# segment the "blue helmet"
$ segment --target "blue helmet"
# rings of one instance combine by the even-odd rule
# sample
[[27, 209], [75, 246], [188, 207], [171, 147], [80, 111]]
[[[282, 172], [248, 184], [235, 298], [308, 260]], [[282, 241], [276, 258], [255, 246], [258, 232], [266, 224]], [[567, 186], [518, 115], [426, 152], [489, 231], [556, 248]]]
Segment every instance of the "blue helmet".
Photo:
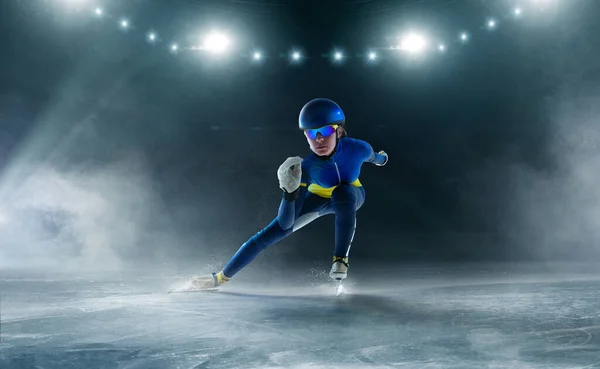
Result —
[[345, 125], [345, 116], [339, 105], [330, 99], [322, 98], [316, 98], [305, 104], [299, 115], [299, 127], [301, 130], [314, 129], [329, 125]]

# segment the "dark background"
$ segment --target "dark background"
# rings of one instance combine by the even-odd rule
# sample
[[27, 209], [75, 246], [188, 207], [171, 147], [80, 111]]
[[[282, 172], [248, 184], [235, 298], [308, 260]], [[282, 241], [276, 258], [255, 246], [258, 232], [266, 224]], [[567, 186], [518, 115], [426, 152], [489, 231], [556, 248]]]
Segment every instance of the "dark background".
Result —
[[[0, 10], [0, 210], [5, 212], [0, 227], [3, 267], [33, 266], [60, 267], [75, 259], [75, 267], [102, 268], [124, 264], [191, 265], [212, 268], [225, 262], [241, 244], [275, 217], [280, 197], [276, 175], [277, 166], [288, 156], [309, 154], [308, 146], [297, 128], [297, 116], [304, 103], [317, 96], [336, 100], [346, 112], [348, 133], [390, 153], [389, 165], [381, 168], [365, 164], [360, 178], [367, 191], [367, 202], [360, 212], [351, 258], [378, 263], [585, 259], [598, 257], [598, 157], [597, 144], [600, 43], [599, 1], [547, 1], [544, 10], [525, 0], [520, 20], [510, 15], [516, 1], [200, 1], [106, 1], [101, 4], [106, 14], [99, 19], [93, 16], [91, 2], [3, 0]], [[333, 247], [333, 217], [318, 220], [269, 250], [256, 263], [329, 261]], [[448, 45], [447, 53], [430, 52], [415, 60], [388, 49], [397, 35], [410, 28], [421, 29]], [[183, 47], [195, 45], [201, 33], [221, 26], [235, 38], [234, 51], [219, 59], [194, 51], [168, 52], [171, 41]], [[339, 65], [332, 64], [326, 54], [338, 46], [350, 57]], [[295, 47], [308, 57], [298, 65], [291, 65], [285, 55]], [[254, 46], [269, 57], [260, 66], [248, 60]], [[358, 56], [372, 47], [381, 58], [372, 66]], [[500, 27], [491, 32], [485, 28], [486, 18], [494, 16]], [[148, 31], [155, 30], [160, 38], [154, 45], [144, 40]], [[116, 24], [125, 15], [133, 27], [123, 32]], [[456, 41], [461, 30], [469, 31], [470, 41], [463, 45]]]

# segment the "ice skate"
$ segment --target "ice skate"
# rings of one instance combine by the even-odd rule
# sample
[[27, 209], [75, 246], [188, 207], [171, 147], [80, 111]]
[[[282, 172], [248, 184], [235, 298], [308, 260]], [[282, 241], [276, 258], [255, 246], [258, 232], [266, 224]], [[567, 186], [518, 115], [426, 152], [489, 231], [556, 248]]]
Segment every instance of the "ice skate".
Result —
[[334, 261], [329, 275], [333, 279], [337, 281], [341, 281], [345, 279], [347, 276], [347, 271], [349, 266], [348, 264], [348, 260], [347, 258], [339, 257], [334, 257]]
[[209, 276], [201, 276], [195, 277], [185, 285], [176, 287], [169, 290], [169, 293], [178, 292], [194, 292], [211, 291], [215, 291], [221, 286], [229, 280], [229, 278], [225, 277], [222, 272], [217, 273], [213, 273]]

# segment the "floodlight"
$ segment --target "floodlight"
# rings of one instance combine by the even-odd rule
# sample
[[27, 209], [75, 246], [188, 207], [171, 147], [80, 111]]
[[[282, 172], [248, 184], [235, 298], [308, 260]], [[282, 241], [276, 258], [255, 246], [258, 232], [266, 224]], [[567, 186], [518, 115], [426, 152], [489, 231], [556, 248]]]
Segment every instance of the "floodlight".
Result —
[[416, 33], [410, 33], [401, 38], [400, 49], [410, 53], [419, 53], [423, 51], [427, 46], [427, 42], [424, 36]]
[[211, 33], [205, 37], [204, 42], [204, 49], [209, 51], [213, 53], [221, 53], [225, 51], [229, 47], [230, 43], [229, 39], [225, 35], [221, 33]]

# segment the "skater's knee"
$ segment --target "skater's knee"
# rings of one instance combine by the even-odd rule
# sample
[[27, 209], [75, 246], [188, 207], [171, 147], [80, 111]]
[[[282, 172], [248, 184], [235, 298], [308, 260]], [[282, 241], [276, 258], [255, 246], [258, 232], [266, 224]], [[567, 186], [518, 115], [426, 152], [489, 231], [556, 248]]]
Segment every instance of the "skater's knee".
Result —
[[357, 188], [349, 184], [342, 184], [335, 188], [332, 194], [332, 202], [341, 207], [347, 206], [353, 208], [357, 205], [358, 201], [357, 193]]
[[333, 192], [335, 193], [346, 192], [351, 190], [355, 187], [353, 185], [346, 183], [345, 183], [338, 185]]
[[264, 249], [273, 244], [279, 241], [284, 238], [292, 232], [292, 228], [283, 228], [280, 224], [278, 219], [275, 219], [266, 227], [251, 237], [249, 241], [253, 246], [260, 249]]
[[278, 216], [277, 219], [277, 223], [281, 230], [285, 231], [292, 228], [294, 224], [294, 218], [292, 217], [286, 217]]

